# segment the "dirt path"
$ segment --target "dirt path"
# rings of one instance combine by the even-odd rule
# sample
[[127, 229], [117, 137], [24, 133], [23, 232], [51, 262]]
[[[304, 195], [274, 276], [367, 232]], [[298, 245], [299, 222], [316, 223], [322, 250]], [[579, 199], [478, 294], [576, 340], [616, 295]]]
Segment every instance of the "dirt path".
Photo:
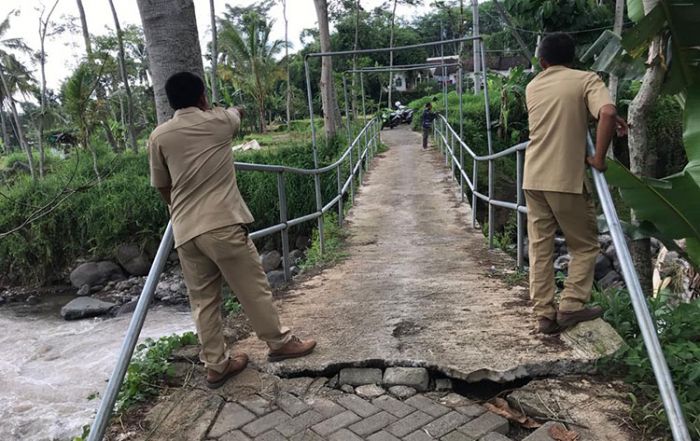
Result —
[[266, 346], [253, 336], [239, 344], [238, 350], [247, 350], [260, 370], [282, 375], [329, 372], [343, 366], [368, 364], [428, 367], [455, 378], [471, 381], [486, 379], [502, 382], [524, 377], [589, 371], [592, 361], [614, 347], [613, 331], [601, 321], [577, 328], [560, 338], [545, 338], [533, 333], [535, 325], [528, 306], [527, 291], [520, 287], [510, 288], [499, 278], [492, 275], [491, 265], [513, 267], [512, 260], [501, 253], [488, 250], [483, 234], [470, 226], [471, 216], [468, 205], [460, 202], [443, 157], [433, 148], [425, 151], [420, 148], [420, 136], [406, 128], [382, 131], [382, 139], [391, 149], [375, 161], [348, 219], [349, 235], [346, 260], [297, 286], [279, 304], [283, 323], [293, 328], [302, 336], [312, 336], [319, 341], [317, 352], [303, 359], [271, 364], [265, 362]]

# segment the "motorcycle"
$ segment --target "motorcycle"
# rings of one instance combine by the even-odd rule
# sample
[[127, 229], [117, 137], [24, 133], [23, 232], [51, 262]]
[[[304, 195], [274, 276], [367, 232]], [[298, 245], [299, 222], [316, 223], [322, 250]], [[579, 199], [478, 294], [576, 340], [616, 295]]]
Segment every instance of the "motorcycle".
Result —
[[387, 128], [392, 129], [402, 123], [402, 119], [400, 113], [397, 111], [393, 111], [388, 108], [382, 110], [381, 116], [382, 124], [382, 129]]

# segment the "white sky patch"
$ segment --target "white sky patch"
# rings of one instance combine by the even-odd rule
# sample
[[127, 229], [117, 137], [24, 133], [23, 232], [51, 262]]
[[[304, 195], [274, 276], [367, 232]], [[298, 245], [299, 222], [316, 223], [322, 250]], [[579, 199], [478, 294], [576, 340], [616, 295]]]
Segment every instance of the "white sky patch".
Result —
[[[78, 65], [86, 52], [79, 26], [76, 33], [66, 33], [47, 38], [46, 46], [47, 58], [47, 81], [49, 88], [57, 89], [74, 68]], [[19, 11], [19, 15], [11, 17], [11, 28], [3, 38], [21, 37], [35, 51], [39, 51], [39, 18], [41, 9], [53, 6], [54, 0], [0, 0], [0, 19], [4, 19], [10, 11]], [[313, 0], [288, 0], [289, 38], [295, 51], [302, 48], [299, 36], [304, 29], [317, 27], [317, 20]], [[92, 35], [107, 34], [114, 26], [108, 0], [83, 0], [89, 30]], [[209, 0], [194, 0], [200, 39], [203, 49], [211, 34]], [[136, 0], [113, 0], [123, 28], [130, 24], [141, 24]], [[66, 16], [74, 16], [76, 25], [80, 25], [76, 0], [60, 0], [52, 18], [53, 22], [64, 22]], [[270, 14], [274, 21], [272, 39], [284, 39], [284, 23], [281, 3], [273, 7]], [[397, 9], [397, 15], [407, 18], [430, 11], [430, 6], [408, 7], [399, 5]], [[218, 15], [225, 10], [225, 5], [245, 6], [255, 2], [251, 0], [215, 0], [215, 6]], [[383, 0], [363, 0], [362, 5], [367, 11], [383, 4]], [[30, 65], [38, 79], [38, 65]]]

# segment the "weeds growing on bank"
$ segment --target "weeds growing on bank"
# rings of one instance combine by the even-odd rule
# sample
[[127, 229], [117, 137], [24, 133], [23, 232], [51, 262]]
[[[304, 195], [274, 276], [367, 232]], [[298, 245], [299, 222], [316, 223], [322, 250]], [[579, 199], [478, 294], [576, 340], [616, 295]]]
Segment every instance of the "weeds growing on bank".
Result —
[[[700, 322], [700, 299], [690, 303], [677, 304], [668, 292], [663, 292], [656, 296], [648, 299], [649, 310], [655, 322], [658, 336], [666, 358], [691, 435], [694, 440], [700, 440], [700, 334], [697, 327]], [[633, 403], [632, 415], [642, 429], [652, 434], [668, 434], [668, 424], [653, 372], [634, 313], [629, 294], [623, 290], [594, 291], [594, 302], [605, 309], [604, 319], [612, 325], [625, 341], [627, 346], [620, 350], [610, 361], [620, 365], [625, 369], [626, 381], [635, 386], [635, 393], [629, 396]]]

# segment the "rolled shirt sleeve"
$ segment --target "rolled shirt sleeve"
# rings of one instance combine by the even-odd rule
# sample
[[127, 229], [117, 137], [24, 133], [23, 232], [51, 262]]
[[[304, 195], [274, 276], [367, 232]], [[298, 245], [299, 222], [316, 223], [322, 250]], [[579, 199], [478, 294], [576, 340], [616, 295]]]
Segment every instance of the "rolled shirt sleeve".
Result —
[[599, 115], [600, 109], [604, 106], [609, 104], [614, 105], [611, 99], [609, 91], [598, 75], [594, 73], [590, 73], [583, 83], [584, 93], [584, 97], [588, 110], [593, 117], [597, 119]]
[[158, 188], [167, 188], [171, 187], [172, 183], [169, 171], [161, 150], [157, 143], [153, 137], [149, 138], [148, 146], [151, 180], [151, 186]]

